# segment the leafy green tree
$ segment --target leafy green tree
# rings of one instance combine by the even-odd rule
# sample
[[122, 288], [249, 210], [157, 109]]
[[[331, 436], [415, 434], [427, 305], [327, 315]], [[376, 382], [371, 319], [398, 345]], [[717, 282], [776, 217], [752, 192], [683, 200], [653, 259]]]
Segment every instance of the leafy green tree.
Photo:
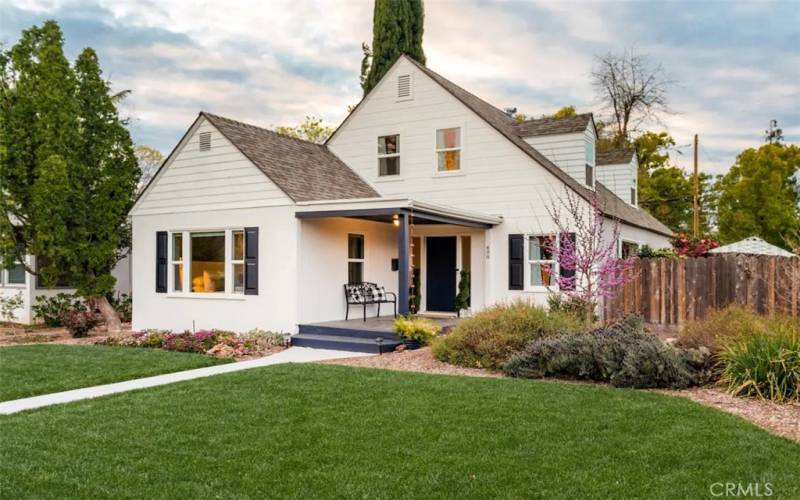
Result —
[[322, 119], [312, 116], [307, 116], [304, 122], [297, 126], [280, 126], [275, 129], [276, 133], [319, 144], [324, 143], [336, 129], [332, 127], [324, 125]]
[[136, 145], [134, 148], [134, 152], [141, 172], [141, 176], [139, 185], [139, 189], [143, 189], [156, 173], [163, 162], [164, 158], [161, 152], [154, 148], [144, 145]]
[[[373, 89], [401, 54], [405, 54], [424, 65], [426, 61], [422, 45], [424, 26], [424, 6], [422, 0], [375, 0], [373, 19], [373, 37], [371, 59], [367, 76], [362, 85], [365, 95]], [[362, 75], [366, 63], [362, 59]], [[365, 58], [368, 56], [365, 50]]]
[[569, 106], [565, 106], [561, 108], [555, 113], [551, 116], [554, 118], [563, 118], [573, 116], [577, 114], [575, 106], [570, 105]]
[[140, 173], [129, 134], [121, 122], [108, 84], [103, 78], [95, 52], [88, 47], [81, 53], [72, 68], [63, 53], [63, 35], [56, 21], [47, 21], [40, 27], [33, 27], [23, 32], [20, 41], [2, 55], [2, 85], [0, 89], [0, 183], [3, 193], [0, 209], [0, 259], [5, 265], [24, 260], [25, 255], [37, 255], [39, 266], [27, 271], [39, 275], [48, 286], [65, 277], [90, 304], [102, 313], [110, 331], [120, 330], [119, 318], [105, 297], [115, 284], [111, 271], [130, 244], [127, 214], [133, 202]]
[[723, 243], [729, 243], [749, 236], [756, 235], [773, 244], [790, 249], [800, 228], [800, 194], [797, 176], [800, 169], [800, 146], [774, 143], [744, 150], [738, 157], [728, 173], [716, 182], [719, 194], [718, 209], [719, 236]]

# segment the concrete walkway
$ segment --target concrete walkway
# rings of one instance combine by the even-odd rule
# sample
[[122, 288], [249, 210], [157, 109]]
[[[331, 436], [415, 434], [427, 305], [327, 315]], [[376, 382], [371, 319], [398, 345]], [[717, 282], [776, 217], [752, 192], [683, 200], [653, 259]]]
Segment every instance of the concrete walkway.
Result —
[[26, 398], [4, 402], [0, 403], [0, 414], [10, 414], [42, 407], [87, 399], [194, 379], [279, 364], [312, 362], [333, 359], [368, 356], [373, 354], [355, 352], [299, 347], [292, 347], [273, 355], [256, 359], [177, 372], [137, 379]]

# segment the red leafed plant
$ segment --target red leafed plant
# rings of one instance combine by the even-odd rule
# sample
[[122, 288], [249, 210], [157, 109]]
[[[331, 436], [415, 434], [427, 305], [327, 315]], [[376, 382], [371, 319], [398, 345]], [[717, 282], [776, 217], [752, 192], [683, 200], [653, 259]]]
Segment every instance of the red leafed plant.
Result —
[[674, 251], [678, 256], [691, 257], [699, 257], [706, 256], [709, 251], [720, 246], [719, 242], [708, 238], [693, 238], [684, 233], [679, 233], [677, 237], [672, 241]]

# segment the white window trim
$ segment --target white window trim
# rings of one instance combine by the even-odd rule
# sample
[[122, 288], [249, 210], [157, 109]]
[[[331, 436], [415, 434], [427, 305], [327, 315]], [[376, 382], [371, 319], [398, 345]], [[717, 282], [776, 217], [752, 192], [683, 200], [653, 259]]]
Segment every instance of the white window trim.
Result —
[[[380, 134], [377, 136], [376, 145], [381, 137], [397, 136], [398, 146], [397, 153], [389, 154], [377, 154], [377, 181], [388, 181], [401, 179], [403, 170], [402, 165], [402, 159], [401, 152], [402, 154], [403, 141], [401, 141], [401, 136], [400, 132], [389, 132], [391, 133]], [[398, 173], [389, 175], [380, 175], [380, 159], [385, 158], [391, 158], [396, 156], [398, 159]]]
[[[556, 246], [560, 245], [560, 236], [556, 233], [529, 233], [524, 235], [524, 250], [525, 260], [524, 275], [525, 285], [524, 290], [530, 292], [546, 292], [557, 291], [560, 289], [557, 280], [560, 275], [560, 266], [556, 259], [549, 260], [545, 259], [530, 259], [530, 238], [544, 236], [555, 236], [556, 240]], [[538, 263], [549, 263], [553, 262], [553, 285], [531, 285], [531, 264]]]
[[[367, 246], [367, 237], [366, 233], [362, 232], [348, 232], [346, 244], [347, 244], [346, 250], [348, 275], [346, 277], [346, 281], [349, 285], [349, 265], [352, 261], [352, 263], [362, 263], [362, 282], [366, 280], [366, 268]], [[351, 235], [356, 236], [361, 236], [363, 244], [363, 256], [361, 259], [355, 258], [350, 258], [349, 251], [349, 239]]]
[[[464, 153], [465, 149], [465, 128], [463, 124], [449, 124], [451, 125], [436, 126], [434, 130], [433, 144], [434, 148], [434, 177], [442, 177], [459, 176], [465, 174], [465, 170], [464, 163], [465, 157]], [[437, 144], [438, 130], [455, 129], [453, 128], [459, 129], [459, 148], [446, 148], [438, 149]], [[443, 171], [438, 170], [438, 152], [459, 151], [459, 170]]]
[[641, 248], [644, 244], [644, 242], [627, 238], [619, 237], [617, 247], [616, 257], [622, 259], [622, 249], [623, 243], [632, 244], [637, 245], [637, 250]]
[[[188, 298], [207, 299], [211, 298], [228, 299], [245, 299], [244, 292], [233, 292], [233, 263], [242, 261], [232, 261], [233, 231], [244, 231], [244, 227], [235, 227], [233, 228], [196, 228], [189, 230], [172, 230], [168, 232], [168, 252], [170, 265], [168, 269], [169, 291], [167, 296], [171, 298]], [[191, 292], [191, 233], [207, 233], [209, 232], [225, 232], [225, 288], [223, 292]], [[172, 261], [173, 251], [173, 234], [182, 233], [182, 240], [184, 275], [182, 284], [184, 289], [180, 291], [174, 290], [174, 268], [173, 264], [181, 261]]]
[[[244, 255], [246, 250], [244, 246], [245, 233], [243, 229], [231, 229], [230, 232], [230, 247], [226, 252], [226, 261], [230, 261], [229, 268], [231, 279], [226, 281], [226, 293], [237, 294], [244, 294], [245, 287], [243, 282], [241, 293], [234, 290], [235, 270], [235, 265], [242, 265], [243, 274], [245, 271], [245, 262]], [[242, 236], [242, 259], [235, 259], [233, 254], [235, 242], [233, 235], [234, 232], [240, 232]], [[228, 281], [230, 281], [230, 289], [228, 292]], [[228, 257], [227, 252], [230, 251], [230, 259], [227, 258]], [[226, 234], [226, 236], [226, 242], [228, 239]]]
[[[169, 266], [168, 273], [169, 293], [179, 294], [186, 292], [186, 277], [187, 273], [186, 262], [186, 249], [185, 240], [186, 236], [184, 232], [179, 231], [169, 232], [168, 244]], [[175, 280], [175, 265], [182, 264], [183, 270], [182, 290], [177, 290], [174, 288]], [[181, 260], [174, 260], [174, 235], [181, 234]]]

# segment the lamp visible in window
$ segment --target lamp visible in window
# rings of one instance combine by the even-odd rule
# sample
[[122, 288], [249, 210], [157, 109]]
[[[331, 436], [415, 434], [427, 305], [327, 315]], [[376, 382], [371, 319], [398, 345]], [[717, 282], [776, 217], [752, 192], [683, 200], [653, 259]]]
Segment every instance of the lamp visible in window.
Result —
[[459, 127], [454, 128], [442, 129], [436, 130], [436, 140], [437, 170], [441, 172], [456, 171], [460, 170], [461, 135]]
[[190, 271], [192, 292], [211, 293], [223, 293], [225, 289], [225, 232], [215, 232], [191, 233], [191, 264]]

